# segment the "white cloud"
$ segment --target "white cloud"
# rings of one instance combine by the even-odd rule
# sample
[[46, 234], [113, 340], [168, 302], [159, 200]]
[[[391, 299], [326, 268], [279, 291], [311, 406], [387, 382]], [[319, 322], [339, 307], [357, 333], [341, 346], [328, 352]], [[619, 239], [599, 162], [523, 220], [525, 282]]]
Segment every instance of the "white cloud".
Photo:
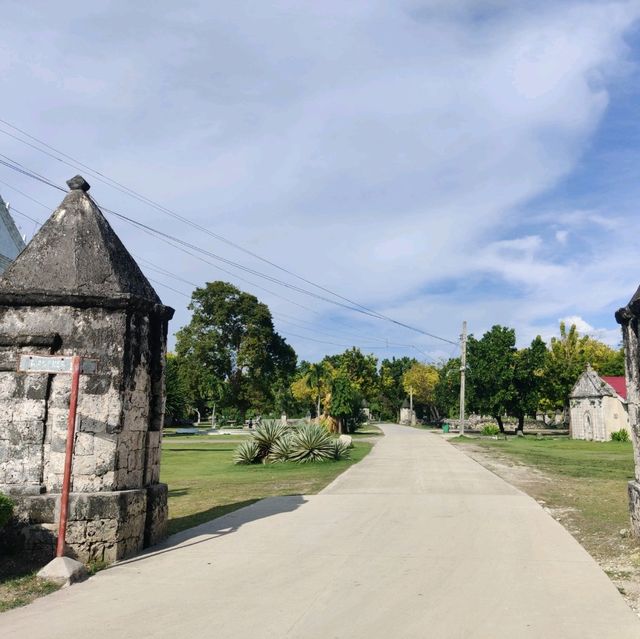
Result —
[[[162, 3], [152, 15], [141, 8], [95, 3], [82, 15], [71, 11], [72, 3], [41, 4], [26, 11], [18, 2], [6, 9], [3, 45], [15, 53], [3, 63], [7, 118], [175, 210], [313, 280], [441, 335], [457, 334], [462, 317], [474, 322], [476, 332], [495, 323], [514, 325], [525, 335], [550, 318], [605, 309], [628, 290], [635, 251], [627, 248], [622, 225], [605, 211], [582, 209], [529, 218], [522, 213], [527, 202], [556, 185], [575, 168], [609, 104], [608, 81], [618, 76], [628, 54], [623, 35], [640, 13], [637, 3], [613, 2], [529, 3], [378, 1], [369, 2], [265, 3]], [[265, 266], [95, 182], [92, 190], [97, 200], [217, 252], [264, 270]], [[227, 276], [175, 252], [119, 225], [127, 244], [149, 260], [164, 263], [195, 282]], [[5, 139], [8, 153], [60, 181], [73, 171]], [[582, 255], [566, 254], [542, 238], [553, 237], [562, 245], [586, 239], [596, 224], [600, 246], [586, 246]], [[470, 280], [483, 287], [485, 277], [498, 281], [480, 304], [466, 287]], [[375, 323], [369, 330], [407, 342], [407, 333]], [[328, 315], [327, 306], [284, 290], [284, 294]], [[445, 280], [453, 290], [436, 296], [423, 292]], [[53, 205], [57, 196], [43, 195], [26, 180], [18, 183]], [[309, 357], [324, 350], [292, 340]], [[274, 308], [292, 310], [283, 300], [265, 295]], [[161, 289], [164, 298], [181, 308], [185, 301]], [[174, 327], [185, 321], [188, 313], [179, 307]]]
[[578, 332], [582, 335], [587, 335], [613, 346], [618, 346], [621, 341], [621, 332], [619, 328], [595, 328], [580, 316], [573, 315], [560, 319], [568, 326], [575, 325]]

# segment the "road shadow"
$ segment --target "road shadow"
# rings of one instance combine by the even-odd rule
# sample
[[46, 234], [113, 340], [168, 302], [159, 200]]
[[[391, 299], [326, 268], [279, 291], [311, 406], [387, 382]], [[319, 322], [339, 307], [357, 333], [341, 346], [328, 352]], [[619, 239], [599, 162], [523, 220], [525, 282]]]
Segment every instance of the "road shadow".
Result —
[[[201, 524], [170, 536], [164, 541], [147, 549], [135, 557], [119, 562], [115, 565], [130, 564], [145, 560], [155, 556], [206, 542], [235, 532], [243, 525], [268, 517], [294, 511], [306, 502], [305, 498], [301, 495], [291, 495], [239, 502], [230, 506], [236, 507], [233, 511]], [[185, 519], [210, 513], [214, 516], [221, 507], [215, 507], [187, 517]]]

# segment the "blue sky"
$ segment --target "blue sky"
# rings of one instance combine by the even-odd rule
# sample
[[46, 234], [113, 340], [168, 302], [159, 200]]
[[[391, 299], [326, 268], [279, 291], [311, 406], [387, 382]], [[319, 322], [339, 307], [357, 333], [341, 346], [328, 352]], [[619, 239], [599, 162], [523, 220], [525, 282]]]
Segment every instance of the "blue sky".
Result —
[[[0, 62], [3, 91], [0, 117], [146, 196], [303, 277], [398, 320], [455, 341], [464, 318], [476, 335], [496, 324], [515, 326], [521, 345], [539, 334], [548, 339], [563, 318], [614, 345], [620, 338], [612, 313], [629, 299], [640, 282], [640, 259], [636, 242], [639, 152], [640, 2], [543, 2], [376, 0], [320, 3], [243, 1], [235, 2], [16, 2], [4, 0]], [[437, 359], [456, 352], [451, 345], [239, 273], [250, 284], [183, 253], [115, 219], [113, 225], [154, 282], [164, 302], [176, 308], [172, 332], [188, 320], [188, 284], [152, 270], [153, 263], [192, 283], [224, 279], [256, 294], [273, 309], [276, 326], [304, 358], [315, 359], [353, 343], [383, 356], [410, 354]], [[98, 203], [254, 269], [302, 286], [296, 279], [87, 176]], [[0, 166], [0, 193], [19, 211], [43, 220], [62, 194]], [[0, 124], [0, 152], [61, 184], [76, 171], [5, 134], [16, 132]], [[28, 235], [35, 225], [16, 213], [16, 220]], [[35, 204], [15, 188], [45, 204]]]

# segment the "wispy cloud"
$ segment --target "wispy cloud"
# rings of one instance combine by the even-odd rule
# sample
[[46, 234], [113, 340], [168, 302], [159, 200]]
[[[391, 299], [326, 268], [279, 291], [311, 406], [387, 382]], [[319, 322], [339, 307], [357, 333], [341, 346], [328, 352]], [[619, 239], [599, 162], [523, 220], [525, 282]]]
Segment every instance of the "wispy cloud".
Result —
[[[564, 315], [602, 312], [633, 290], [635, 250], [615, 209], [548, 201], [538, 209], [533, 203], [577, 170], [611, 101], [610, 87], [633, 69], [635, 53], [624, 40], [640, 13], [637, 2], [430, 2], [408, 1], [336, 2], [317, 3], [206, 2], [159, 3], [152, 14], [144, 7], [96, 3], [77, 13], [73, 3], [9, 3], [4, 9], [1, 65], [5, 89], [1, 112], [9, 119], [172, 208], [324, 285], [439, 334], [454, 338], [464, 317], [477, 332], [495, 323], [514, 325], [524, 337]], [[247, 257], [203, 239], [201, 235], [97, 183], [92, 190], [99, 201], [244, 262]], [[254, 288], [273, 307], [336, 329], [342, 313], [287, 292], [323, 315], [323, 320]], [[59, 180], [68, 177], [69, 169], [3, 138], [7, 152]], [[149, 260], [166, 261], [166, 249], [133, 230], [118, 225], [126, 243]], [[169, 259], [174, 270], [199, 282], [227, 276], [177, 253]], [[378, 336], [407, 341], [408, 334], [385, 324], [356, 324]], [[164, 289], [161, 295], [178, 308], [174, 328], [188, 319], [183, 299]], [[291, 338], [300, 353], [314, 358], [327, 348]], [[20, 184], [53, 204], [57, 198], [21, 180]], [[424, 292], [446, 280], [451, 289], [434, 295]]]

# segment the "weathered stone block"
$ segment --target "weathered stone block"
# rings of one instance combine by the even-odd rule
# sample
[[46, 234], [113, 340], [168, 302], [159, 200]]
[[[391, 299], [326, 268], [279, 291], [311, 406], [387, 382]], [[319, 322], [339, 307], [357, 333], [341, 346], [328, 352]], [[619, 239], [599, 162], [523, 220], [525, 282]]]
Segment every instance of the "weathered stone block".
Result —
[[145, 527], [145, 546], [154, 545], [163, 539], [167, 536], [168, 504], [168, 486], [162, 483], [158, 483], [147, 487], [147, 507]]
[[628, 483], [628, 488], [629, 506], [631, 526], [633, 532], [636, 537], [640, 537], [640, 482], [635, 480]]
[[47, 399], [49, 383], [48, 382], [48, 374], [29, 374], [23, 376], [24, 384], [24, 394], [27, 399], [36, 400], [43, 400]]

